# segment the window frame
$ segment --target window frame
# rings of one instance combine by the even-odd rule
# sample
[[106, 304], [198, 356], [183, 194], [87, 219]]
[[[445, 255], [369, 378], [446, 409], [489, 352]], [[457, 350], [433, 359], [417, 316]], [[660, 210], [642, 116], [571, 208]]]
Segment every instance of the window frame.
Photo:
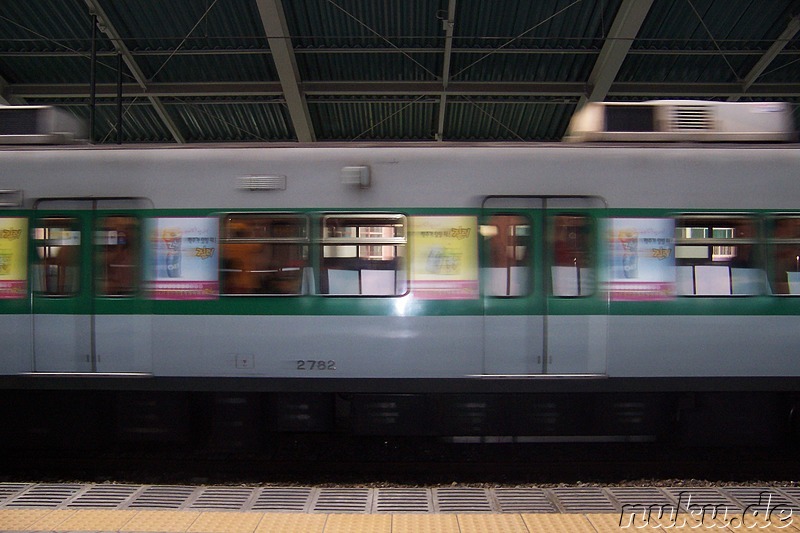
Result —
[[[34, 260], [31, 265], [33, 274], [32, 285], [32, 293], [39, 297], [59, 299], [79, 297], [83, 289], [82, 277], [84, 272], [83, 248], [84, 244], [83, 225], [81, 218], [74, 216], [57, 214], [44, 216], [34, 219], [32, 245], [34, 252]], [[46, 261], [49, 257], [49, 250], [55, 247], [61, 248], [67, 246], [74, 247], [73, 260], [69, 265], [60, 266], [56, 264], [56, 277], [61, 276], [59, 269], [64, 268], [63, 276], [67, 277], [69, 267], [75, 270], [70, 274], [71, 282], [70, 291], [53, 293], [47, 290], [48, 266]], [[64, 244], [64, 237], [56, 238], [49, 234], [53, 229], [57, 229], [78, 235], [78, 242], [74, 244]], [[45, 225], [49, 222], [63, 221], [65, 225]], [[40, 230], [46, 231], [39, 237]], [[70, 279], [64, 279], [65, 285]]]
[[[800, 228], [796, 237], [783, 238], [774, 236], [778, 220], [796, 220], [800, 223], [800, 213], [782, 213], [778, 212], [769, 214], [764, 225], [767, 229], [765, 242], [767, 248], [766, 253], [767, 261], [769, 265], [769, 276], [768, 281], [770, 290], [772, 295], [780, 297], [796, 297], [800, 296], [800, 292], [796, 293], [790, 292], [790, 283], [787, 275], [786, 288], [786, 292], [776, 290], [778, 285], [779, 264], [777, 250], [778, 246], [789, 246], [794, 245], [795, 249], [800, 250]], [[796, 259], [795, 268], [795, 272], [800, 272], [800, 259]], [[795, 255], [800, 258], [800, 253]], [[787, 270], [786, 273], [791, 272]]]
[[[320, 218], [320, 238], [318, 242], [319, 264], [319, 294], [328, 297], [396, 298], [409, 294], [410, 290], [408, 251], [408, 218], [407, 214], [394, 212], [372, 212], [368, 213], [337, 212], [323, 214]], [[354, 246], [357, 254], [352, 258], [355, 263], [375, 261], [379, 260], [361, 256], [361, 247], [392, 246], [394, 250], [393, 260], [396, 268], [390, 270], [395, 273], [394, 288], [392, 294], [381, 294], [363, 293], [362, 274], [363, 269], [357, 269], [359, 292], [330, 292], [330, 281], [325, 279], [331, 269], [325, 263], [332, 259], [341, 259], [334, 256], [326, 256], [326, 247]], [[356, 221], [365, 223], [353, 225], [344, 224], [343, 227], [372, 228], [372, 227], [389, 226], [386, 222], [394, 222], [393, 227], [401, 227], [401, 234], [390, 237], [370, 237], [332, 236], [328, 235], [329, 221], [337, 219], [348, 221]], [[398, 292], [399, 281], [398, 273], [404, 273], [404, 284], [402, 292]], [[402, 246], [403, 254], [397, 252]], [[371, 225], [367, 223], [371, 221], [376, 221]], [[401, 264], [403, 268], [397, 268]]]
[[[219, 277], [220, 297], [294, 297], [309, 294], [304, 282], [305, 276], [305, 270], [312, 266], [311, 255], [311, 218], [308, 214], [300, 212], [274, 212], [249, 211], [245, 212], [227, 212], [219, 215], [219, 234], [220, 254]], [[227, 258], [226, 245], [239, 244], [296, 245], [304, 248], [305, 261], [303, 265], [299, 267], [301, 279], [298, 292], [226, 292], [226, 273], [230, 271], [224, 264]], [[303, 222], [297, 226], [303, 227], [302, 236], [280, 237], [229, 237], [227, 232], [229, 221], [236, 218], [244, 219], [299, 220]]]
[[[675, 222], [675, 236], [674, 240], [675, 252], [676, 284], [680, 285], [679, 276], [679, 267], [692, 266], [692, 293], [683, 293], [676, 291], [676, 296], [680, 298], [730, 298], [759, 296], [766, 293], [767, 287], [762, 283], [759, 291], [754, 293], [737, 293], [734, 288], [733, 268], [759, 270], [766, 274], [764, 255], [762, 248], [763, 222], [762, 217], [752, 212], [729, 212], [705, 213], [682, 213], [673, 215]], [[729, 293], [697, 292], [697, 266], [724, 266], [728, 268]], [[735, 263], [740, 256], [738, 251], [726, 259], [714, 261], [714, 248], [738, 248], [743, 246], [750, 246], [750, 255], [747, 267], [735, 267]], [[737, 237], [734, 232], [733, 237], [724, 237], [714, 236], [714, 230], [725, 230], [732, 227], [735, 232], [739, 226], [738, 221], [748, 221], [753, 231], [753, 236]], [[681, 256], [680, 247], [705, 247], [707, 253], [706, 257]], [[680, 229], [701, 228], [709, 231], [706, 237], [689, 237], [680, 234]], [[764, 277], [764, 283], [769, 281]]]

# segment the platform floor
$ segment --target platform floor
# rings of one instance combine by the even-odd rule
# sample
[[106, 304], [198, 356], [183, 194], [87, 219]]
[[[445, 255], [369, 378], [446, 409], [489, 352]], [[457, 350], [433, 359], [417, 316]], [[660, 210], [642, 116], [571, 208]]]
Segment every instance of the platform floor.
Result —
[[602, 487], [596, 486], [487, 488], [465, 487], [408, 488], [197, 486], [171, 486], [104, 484], [48, 484], [0, 483], [0, 531], [252, 532], [327, 533], [461, 533], [602, 532], [632, 530], [800, 531], [800, 487]]

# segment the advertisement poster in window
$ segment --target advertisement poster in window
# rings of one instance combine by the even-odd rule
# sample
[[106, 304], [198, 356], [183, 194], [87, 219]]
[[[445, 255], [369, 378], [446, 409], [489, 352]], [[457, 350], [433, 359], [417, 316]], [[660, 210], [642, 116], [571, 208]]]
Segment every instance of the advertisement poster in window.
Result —
[[420, 216], [411, 218], [410, 228], [411, 256], [411, 273], [410, 288], [415, 298], [444, 300], [475, 299], [479, 297], [477, 227], [477, 218], [470, 216]]
[[671, 299], [675, 296], [676, 287], [674, 234], [675, 230], [674, 220], [665, 218], [644, 219], [640, 218], [613, 218], [608, 221], [607, 231], [609, 252], [609, 263], [607, 289], [612, 300], [623, 301], [647, 301]]
[[218, 271], [218, 224], [215, 218], [153, 218], [148, 221], [149, 246], [147, 263], [149, 267], [147, 286], [150, 298], [158, 300], [204, 300], [217, 298], [219, 290]]
[[0, 219], [0, 299], [18, 299], [27, 297], [27, 258], [26, 253], [27, 247], [28, 225], [26, 218], [9, 217]]

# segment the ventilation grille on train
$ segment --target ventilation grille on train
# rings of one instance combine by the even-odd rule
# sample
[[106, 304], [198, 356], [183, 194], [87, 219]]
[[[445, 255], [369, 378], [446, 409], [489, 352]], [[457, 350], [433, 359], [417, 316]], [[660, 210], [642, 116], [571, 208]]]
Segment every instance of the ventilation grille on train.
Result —
[[693, 132], [704, 131], [709, 132], [714, 131], [715, 128], [712, 110], [706, 106], [682, 106], [678, 105], [670, 109], [670, 121], [669, 130], [675, 132]]
[[791, 141], [795, 139], [794, 125], [789, 104], [781, 102], [653, 101], [643, 102], [588, 103], [576, 113], [571, 120], [565, 140], [581, 142], [604, 141], [636, 142], [663, 141], [713, 141], [768, 142]]
[[241, 190], [252, 191], [265, 191], [286, 190], [286, 175], [253, 175], [251, 176], [243, 176], [238, 178], [238, 183], [237, 187]]

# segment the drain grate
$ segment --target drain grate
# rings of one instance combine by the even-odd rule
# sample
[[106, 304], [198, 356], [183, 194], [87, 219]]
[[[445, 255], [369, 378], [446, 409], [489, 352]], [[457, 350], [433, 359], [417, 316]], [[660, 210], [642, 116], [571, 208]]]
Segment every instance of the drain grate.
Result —
[[554, 505], [550, 501], [543, 489], [533, 488], [498, 488], [493, 491], [501, 512], [528, 513], [551, 513], [556, 512]]
[[553, 495], [557, 498], [557, 503], [565, 512], [572, 513], [596, 513], [617, 512], [617, 506], [613, 503], [605, 492], [600, 487], [588, 487], [576, 488], [561, 487], [552, 489]]
[[284, 488], [266, 488], [262, 489], [252, 506], [252, 510], [259, 511], [292, 511], [301, 512], [307, 509], [312, 491], [310, 488], [300, 487], [288, 487]]
[[785, 494], [791, 498], [795, 500], [800, 500], [800, 487], [796, 486], [790, 487], [782, 487], [781, 492]]
[[195, 487], [183, 486], [150, 486], [140, 493], [127, 507], [134, 508], [167, 509], [180, 509], [184, 507], [193, 495], [195, 491]]
[[[800, 502], [800, 487], [782, 487], [780, 491], [782, 494], [786, 495], [795, 506], [792, 507], [797, 509], [797, 502]], [[766, 488], [762, 490], [767, 490]]]
[[200, 494], [191, 504], [190, 509], [195, 510], [202, 509], [225, 510], [241, 510], [253, 495], [253, 489], [245, 488], [223, 487], [210, 487], [201, 490]]
[[69, 508], [117, 508], [139, 490], [141, 486], [125, 485], [98, 485], [90, 487], [89, 490], [79, 495], [66, 506]]
[[32, 487], [11, 500], [7, 503], [7, 507], [34, 507], [55, 508], [60, 506], [66, 502], [85, 487], [83, 485], [71, 484], [40, 484]]
[[20, 493], [30, 486], [29, 484], [21, 483], [0, 483], [0, 503]]
[[425, 513], [430, 512], [432, 505], [430, 495], [430, 491], [426, 489], [404, 488], [385, 488], [377, 490], [376, 507], [376, 512], [382, 513], [415, 512]]
[[319, 490], [313, 508], [314, 512], [355, 513], [367, 513], [370, 499], [370, 489], [348, 488], [324, 488]]
[[793, 516], [800, 514], [800, 506], [776, 489], [772, 488], [758, 487], [727, 487], [723, 489], [723, 493], [730, 495], [743, 505], [750, 512], [757, 510], [761, 513], [765, 513], [767, 509], [775, 510], [778, 507], [785, 510], [790, 510]]
[[701, 508], [710, 512], [715, 509], [719, 512], [726, 511], [729, 513], [742, 513], [743, 507], [714, 488], [679, 488], [667, 488], [665, 490], [678, 504], [681, 509], [686, 510], [697, 509]]
[[439, 512], [492, 512], [492, 507], [486, 490], [479, 488], [442, 488], [438, 489], [434, 489], [435, 504]]
[[666, 494], [656, 487], [613, 487], [606, 490], [623, 508], [636, 509], [663, 509], [667, 511], [675, 508], [677, 504]]
[[700, 487], [696, 488], [622, 487], [500, 487], [496, 488], [460, 487], [425, 488], [413, 487], [360, 488], [268, 487], [236, 487], [150, 486], [115, 484], [48, 484], [0, 483], [0, 508], [97, 509], [209, 510], [232, 511], [279, 511], [301, 513], [528, 513], [617, 513], [625, 510], [635, 513], [650, 511], [670, 513], [680, 505], [680, 512], [702, 509], [706, 512], [737, 514], [745, 510], [763, 512], [780, 508], [795, 515], [800, 513], [800, 487]]

